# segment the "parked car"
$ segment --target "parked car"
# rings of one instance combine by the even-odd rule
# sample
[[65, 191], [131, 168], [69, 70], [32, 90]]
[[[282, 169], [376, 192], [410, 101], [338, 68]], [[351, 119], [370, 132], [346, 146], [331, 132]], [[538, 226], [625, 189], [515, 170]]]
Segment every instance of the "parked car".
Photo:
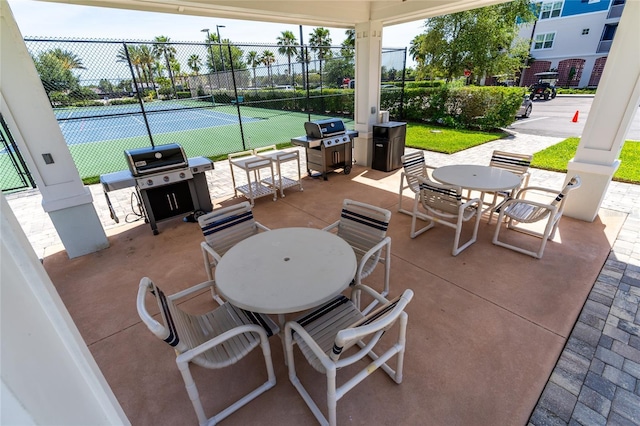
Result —
[[554, 99], [556, 96], [556, 84], [558, 77], [558, 72], [543, 72], [535, 74], [538, 78], [538, 82], [530, 86], [530, 94], [531, 100], [540, 99], [549, 100], [549, 98]]
[[522, 103], [517, 113], [517, 117], [525, 118], [529, 117], [532, 111], [532, 107], [533, 103], [531, 99], [529, 94], [528, 94], [524, 96]]

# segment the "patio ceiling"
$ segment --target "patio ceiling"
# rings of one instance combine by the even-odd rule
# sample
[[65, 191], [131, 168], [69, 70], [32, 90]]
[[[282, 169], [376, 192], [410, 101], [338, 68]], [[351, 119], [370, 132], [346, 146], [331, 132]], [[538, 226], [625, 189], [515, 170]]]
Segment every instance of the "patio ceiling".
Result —
[[379, 21], [385, 26], [394, 25], [491, 5], [505, 2], [505, 0], [395, 0], [369, 1], [362, 0], [346, 1], [291, 0], [283, 1], [227, 1], [205, 0], [39, 0], [50, 2], [166, 13], [281, 23], [344, 28], [354, 27], [356, 23]]

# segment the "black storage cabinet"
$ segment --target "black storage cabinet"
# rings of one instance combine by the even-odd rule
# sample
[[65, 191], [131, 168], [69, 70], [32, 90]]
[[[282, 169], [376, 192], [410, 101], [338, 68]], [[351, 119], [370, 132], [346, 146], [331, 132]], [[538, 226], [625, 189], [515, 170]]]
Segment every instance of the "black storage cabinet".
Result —
[[373, 149], [372, 168], [376, 170], [387, 172], [395, 170], [402, 167], [402, 163], [401, 158], [404, 154], [406, 135], [406, 123], [402, 122], [388, 122], [373, 125]]

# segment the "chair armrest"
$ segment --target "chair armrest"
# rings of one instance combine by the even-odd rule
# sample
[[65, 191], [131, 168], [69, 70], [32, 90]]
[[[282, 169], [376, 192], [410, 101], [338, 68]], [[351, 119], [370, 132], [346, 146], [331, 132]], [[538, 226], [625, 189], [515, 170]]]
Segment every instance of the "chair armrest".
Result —
[[221, 260], [221, 256], [205, 241], [201, 241], [201, 246], [202, 250], [212, 257], [214, 262], [214, 267]]
[[367, 251], [362, 257], [359, 263], [357, 270], [357, 275], [358, 275], [363, 271], [361, 271], [364, 266], [370, 257], [376, 252], [381, 249], [386, 245], [391, 245], [391, 237], [387, 236], [374, 246]]
[[382, 304], [386, 304], [390, 301], [384, 297], [379, 293], [370, 287], [363, 284], [357, 284], [352, 288], [351, 292], [352, 296], [356, 291], [363, 291], [368, 294]]
[[194, 286], [189, 288], [173, 294], [167, 297], [167, 299], [174, 301], [189, 295], [215, 286], [215, 281], [206, 281]]
[[141, 319], [152, 333], [157, 337], [163, 341], [166, 336], [167, 332], [166, 328], [152, 317], [146, 309], [145, 298], [148, 290], [152, 283], [148, 277], [143, 277], [140, 282], [136, 302], [137, 310]]
[[263, 342], [269, 341], [265, 331], [261, 326], [254, 324], [247, 324], [236, 327], [221, 334], [189, 350], [178, 355], [175, 361], [179, 364], [183, 363], [185, 364], [189, 363], [192, 359], [236, 336], [246, 333], [257, 333]]
[[479, 198], [473, 198], [460, 205], [460, 208], [463, 210], [467, 208], [467, 207], [471, 207], [473, 204], [477, 204], [478, 206], [482, 204], [482, 200]]
[[519, 189], [515, 195], [514, 198], [522, 199], [528, 190], [529, 191], [537, 191], [555, 195], [556, 195], [561, 191], [543, 187], [531, 186], [527, 186], [529, 187], [524, 187]]
[[337, 228], [340, 223], [340, 221], [339, 220], [324, 228], [321, 229], [324, 231], [330, 231], [336, 228]]
[[324, 352], [316, 342], [301, 325], [294, 321], [288, 321], [285, 325], [285, 343], [287, 347], [291, 346], [293, 343], [293, 332], [297, 333], [304, 341], [314, 354], [322, 363], [325, 368], [328, 368], [331, 364], [329, 357]]
[[258, 228], [264, 231], [270, 231], [271, 229], [256, 221], [255, 223]]

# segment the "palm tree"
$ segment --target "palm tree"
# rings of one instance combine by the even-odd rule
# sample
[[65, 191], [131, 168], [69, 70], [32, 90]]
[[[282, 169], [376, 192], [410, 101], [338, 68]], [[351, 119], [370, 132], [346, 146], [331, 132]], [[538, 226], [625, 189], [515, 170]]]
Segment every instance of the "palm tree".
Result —
[[271, 65], [276, 61], [274, 53], [268, 50], [265, 50], [262, 54], [260, 59], [262, 63], [266, 66], [267, 66], [268, 76], [271, 83], [272, 88], [273, 86], [273, 78], [271, 70]]
[[188, 59], [187, 64], [196, 75], [198, 75], [200, 68], [201, 70], [202, 63], [201, 58], [196, 54], [192, 54]]
[[140, 45], [139, 48], [139, 58], [143, 72], [146, 76], [147, 88], [153, 88], [157, 93], [156, 86], [154, 80], [154, 69], [156, 61], [155, 55], [153, 53], [151, 48], [147, 45]]
[[277, 45], [281, 47], [278, 48], [278, 53], [282, 54], [287, 55], [288, 63], [288, 75], [292, 76], [291, 64], [291, 60], [292, 56], [296, 55], [298, 50], [296, 46], [297, 40], [295, 36], [292, 32], [287, 30], [288, 31], [282, 31], [280, 36], [277, 39]]
[[80, 69], [87, 69], [83, 66], [82, 61], [77, 55], [69, 51], [63, 51], [61, 48], [57, 48], [51, 51], [51, 55], [56, 58], [61, 62], [62, 66], [65, 70]]
[[255, 51], [249, 51], [247, 54], [247, 60], [250, 66], [252, 67], [253, 71], [253, 84], [256, 89], [257, 89], [256, 71], [256, 67], [261, 63], [261, 59], [257, 52]]
[[345, 31], [346, 39], [342, 42], [341, 47], [341, 55], [345, 58], [349, 59], [353, 58], [355, 50], [355, 29], [349, 29]]
[[[137, 75], [138, 80], [138, 84], [142, 84], [143, 79], [142, 64], [140, 60], [140, 50], [138, 46], [132, 45], [123, 45], [118, 52], [116, 56], [116, 62], [124, 62], [129, 64], [134, 68]], [[138, 87], [136, 87], [135, 91], [138, 91]]]
[[155, 57], [159, 59], [164, 58], [166, 68], [168, 72], [174, 96], [176, 96], [176, 92], [175, 83], [172, 70], [171, 64], [172, 60], [175, 60], [176, 51], [175, 47], [174, 47], [169, 44], [170, 38], [165, 36], [156, 36], [152, 51]]
[[330, 37], [330, 32], [328, 29], [321, 27], [316, 27], [310, 35], [309, 44], [311, 46], [311, 50], [316, 53], [317, 57], [319, 61], [320, 75], [320, 86], [322, 89], [322, 65], [323, 59], [327, 59], [331, 56], [331, 52], [330, 47], [332, 41]]

